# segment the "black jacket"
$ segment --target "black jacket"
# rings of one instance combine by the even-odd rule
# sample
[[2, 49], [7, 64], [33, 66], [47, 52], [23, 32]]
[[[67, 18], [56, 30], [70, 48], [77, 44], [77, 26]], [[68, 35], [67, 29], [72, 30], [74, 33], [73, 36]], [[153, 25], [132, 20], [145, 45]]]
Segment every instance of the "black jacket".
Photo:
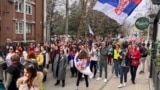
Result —
[[13, 77], [10, 84], [8, 88], [8, 90], [18, 90], [17, 85], [16, 87], [16, 82], [19, 77], [20, 77], [22, 69], [22, 66], [20, 62], [17, 62], [12, 65], [8, 67], [7, 72], [8, 73], [12, 75], [13, 75]]

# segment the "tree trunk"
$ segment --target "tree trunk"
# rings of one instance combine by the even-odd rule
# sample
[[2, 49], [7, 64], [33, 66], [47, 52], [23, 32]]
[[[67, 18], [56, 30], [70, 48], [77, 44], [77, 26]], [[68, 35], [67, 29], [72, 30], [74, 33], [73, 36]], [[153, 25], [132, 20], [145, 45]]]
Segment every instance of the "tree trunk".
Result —
[[84, 26], [84, 22], [86, 15], [87, 6], [88, 0], [82, 0], [80, 1], [81, 5], [81, 9], [82, 7], [81, 12], [81, 16], [78, 28], [77, 33], [77, 39], [81, 38], [80, 37], [80, 34]]

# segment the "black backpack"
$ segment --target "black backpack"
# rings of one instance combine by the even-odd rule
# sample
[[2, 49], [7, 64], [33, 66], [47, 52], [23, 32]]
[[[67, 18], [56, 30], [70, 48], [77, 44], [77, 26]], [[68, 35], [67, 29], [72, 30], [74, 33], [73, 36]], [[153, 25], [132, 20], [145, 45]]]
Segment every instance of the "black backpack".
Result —
[[143, 57], [147, 57], [148, 53], [148, 52], [147, 48], [143, 47], [141, 49], [141, 56]]
[[46, 64], [46, 52], [44, 53], [42, 53], [44, 61], [43, 62], [43, 66], [47, 65]]

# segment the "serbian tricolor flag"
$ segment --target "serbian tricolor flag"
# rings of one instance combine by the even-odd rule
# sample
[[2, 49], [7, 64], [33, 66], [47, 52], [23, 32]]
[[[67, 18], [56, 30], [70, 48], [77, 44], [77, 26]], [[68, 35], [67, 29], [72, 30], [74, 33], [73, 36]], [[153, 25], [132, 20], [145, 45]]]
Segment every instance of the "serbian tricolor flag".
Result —
[[95, 5], [93, 9], [99, 11], [103, 13], [109, 17], [115, 20], [117, 23], [122, 24], [123, 24], [124, 21], [133, 11], [140, 3], [142, 0], [98, 0]]
[[84, 74], [89, 76], [91, 79], [93, 76], [93, 74], [90, 69], [90, 63], [86, 61], [82, 60], [77, 57], [78, 55], [78, 54], [77, 52], [74, 58], [74, 61], [76, 69], [80, 72]]

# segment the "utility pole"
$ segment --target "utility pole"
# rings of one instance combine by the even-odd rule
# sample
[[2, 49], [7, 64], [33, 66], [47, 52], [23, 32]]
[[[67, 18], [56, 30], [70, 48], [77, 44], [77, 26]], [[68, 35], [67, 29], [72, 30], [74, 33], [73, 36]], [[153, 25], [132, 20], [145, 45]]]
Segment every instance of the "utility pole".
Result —
[[46, 20], [47, 12], [46, 13], [47, 7], [47, 3], [46, 2], [48, 1], [44, 0], [43, 0], [44, 2], [43, 1], [44, 6], [43, 13], [44, 14], [43, 17], [43, 35], [44, 35], [43, 39], [44, 37], [43, 41], [45, 42], [47, 39], [47, 30], [46, 26], [47, 26]]
[[24, 18], [23, 25], [23, 39], [26, 44], [26, 0], [24, 0], [23, 9], [23, 20]]
[[65, 26], [65, 37], [68, 42], [68, 15], [69, 7], [68, 9], [69, 2], [70, 1], [66, 0], [66, 13]]

